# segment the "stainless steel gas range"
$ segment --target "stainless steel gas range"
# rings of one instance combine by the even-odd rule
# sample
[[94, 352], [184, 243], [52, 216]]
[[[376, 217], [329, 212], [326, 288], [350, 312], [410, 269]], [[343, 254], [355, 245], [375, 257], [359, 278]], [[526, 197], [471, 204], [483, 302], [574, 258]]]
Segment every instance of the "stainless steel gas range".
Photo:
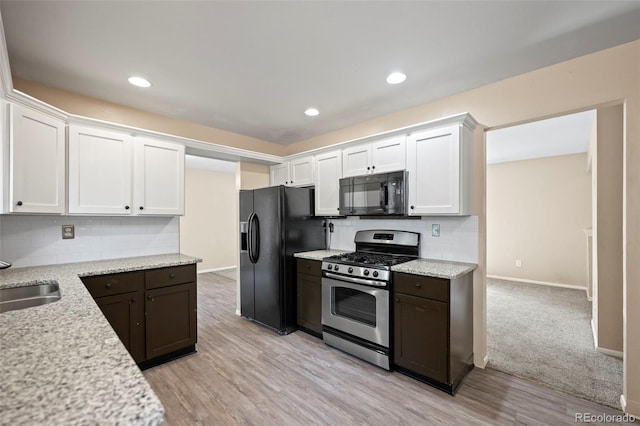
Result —
[[323, 337], [325, 343], [386, 369], [390, 371], [390, 289], [392, 277], [391, 266], [416, 259], [419, 255], [419, 234], [412, 232], [385, 230], [368, 230], [357, 232], [355, 236], [356, 251], [324, 258], [322, 264], [322, 315]]

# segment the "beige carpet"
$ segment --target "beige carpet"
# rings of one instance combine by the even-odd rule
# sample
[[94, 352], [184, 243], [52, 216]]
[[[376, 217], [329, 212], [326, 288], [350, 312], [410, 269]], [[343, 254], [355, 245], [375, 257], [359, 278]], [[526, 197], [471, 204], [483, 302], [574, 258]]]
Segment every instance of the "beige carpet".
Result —
[[591, 303], [587, 299], [584, 291], [500, 280], [487, 279], [487, 330], [489, 367], [544, 384], [555, 389], [619, 409], [623, 373], [622, 360], [595, 351], [591, 325]]

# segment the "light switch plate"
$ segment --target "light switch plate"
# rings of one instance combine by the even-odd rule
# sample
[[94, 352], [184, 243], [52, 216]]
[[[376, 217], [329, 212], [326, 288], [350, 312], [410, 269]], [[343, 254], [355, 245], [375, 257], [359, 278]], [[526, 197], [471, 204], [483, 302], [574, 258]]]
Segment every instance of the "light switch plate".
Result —
[[440, 235], [440, 224], [432, 224], [432, 236], [435, 237], [439, 237]]
[[74, 225], [62, 225], [62, 239], [74, 239], [75, 237], [75, 230]]

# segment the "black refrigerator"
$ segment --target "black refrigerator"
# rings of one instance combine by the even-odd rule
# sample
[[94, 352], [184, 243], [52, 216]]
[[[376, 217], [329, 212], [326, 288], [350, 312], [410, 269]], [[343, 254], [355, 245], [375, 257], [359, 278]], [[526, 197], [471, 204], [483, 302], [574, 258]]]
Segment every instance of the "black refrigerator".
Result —
[[310, 188], [300, 188], [278, 186], [251, 190], [240, 190], [240, 283], [241, 315], [276, 331], [280, 334], [287, 334], [297, 329], [296, 312], [296, 275], [294, 253], [320, 249], [324, 249], [324, 239], [323, 218], [314, 216], [314, 190]]

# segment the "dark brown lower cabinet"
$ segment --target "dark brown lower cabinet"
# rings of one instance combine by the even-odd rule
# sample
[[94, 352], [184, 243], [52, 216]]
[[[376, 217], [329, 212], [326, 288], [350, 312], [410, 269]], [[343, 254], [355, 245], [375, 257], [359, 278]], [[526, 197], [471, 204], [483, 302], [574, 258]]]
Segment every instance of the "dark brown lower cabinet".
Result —
[[395, 369], [452, 394], [456, 391], [465, 376], [473, 367], [473, 287], [472, 272], [451, 280], [401, 273], [394, 273], [393, 284], [394, 337], [393, 360]]
[[135, 361], [143, 368], [195, 351], [197, 340], [197, 323], [196, 266], [194, 264], [148, 270], [80, 278], [89, 291], [118, 336]]
[[307, 259], [297, 259], [297, 324], [302, 330], [318, 337], [322, 337], [322, 309], [321, 262]]
[[133, 358], [137, 362], [141, 362], [145, 360], [144, 334], [144, 300], [139, 292], [131, 292], [116, 295], [97, 298], [95, 300], [112, 327], [124, 345], [129, 351]]
[[146, 349], [147, 357], [151, 359], [161, 355], [164, 355], [195, 344], [197, 340], [197, 316], [196, 283], [187, 283], [146, 291]]

